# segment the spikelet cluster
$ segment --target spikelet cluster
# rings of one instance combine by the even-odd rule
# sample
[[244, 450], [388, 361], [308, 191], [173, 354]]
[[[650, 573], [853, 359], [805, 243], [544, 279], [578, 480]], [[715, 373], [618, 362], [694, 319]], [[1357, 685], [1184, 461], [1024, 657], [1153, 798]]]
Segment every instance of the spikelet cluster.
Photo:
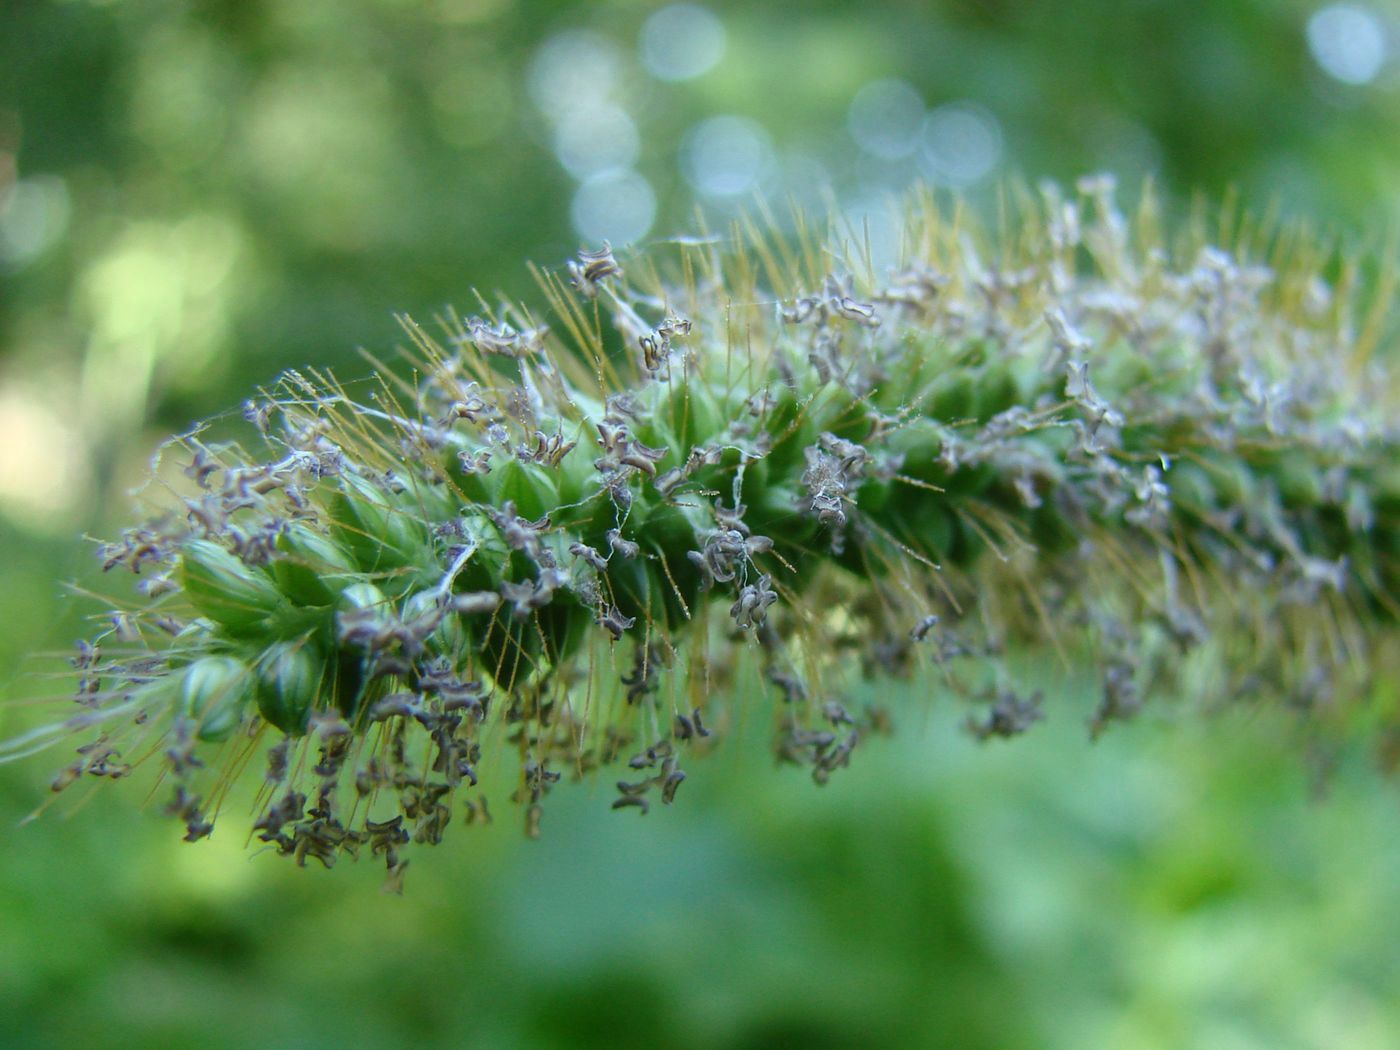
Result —
[[409, 843], [437, 843], [450, 823], [489, 820], [509, 799], [534, 835], [554, 784], [615, 766], [617, 809], [672, 803], [693, 762], [743, 717], [772, 718], [775, 755], [824, 783], [897, 714], [848, 701], [856, 678], [923, 670], [932, 690], [973, 704], [967, 727], [980, 737], [1017, 735], [1044, 715], [1036, 683], [1017, 680], [1015, 653], [1040, 652], [1090, 670], [1101, 680], [1089, 731], [1132, 716], [1151, 695], [1193, 688], [1216, 700], [1267, 695], [1321, 714], [1355, 705], [1394, 650], [1400, 574], [1400, 483], [1394, 389], [1375, 364], [1379, 327], [1342, 285], [1322, 281], [1323, 252], [1302, 241], [1226, 229], [1219, 248], [1195, 225], [1169, 250], [1149, 200], [1130, 220], [1118, 211], [1110, 179], [1025, 196], [992, 231], [918, 193], [907, 203], [902, 262], [877, 273], [854, 238], [778, 237], [753, 223], [620, 259], [605, 246], [542, 278], [548, 313], [503, 306], [426, 329], [406, 321], [408, 364], [350, 388], [319, 372], [292, 372], [245, 405], [242, 437], [199, 427], [165, 449], [184, 470], [162, 513], [101, 548], [104, 569], [134, 574], [135, 592], [79, 650], [75, 712], [7, 747], [11, 755], [76, 735], [81, 745], [53, 788], [154, 762], [190, 841], [207, 836], [231, 782], [261, 778], [252, 837], [301, 864], [372, 855], [400, 879]]

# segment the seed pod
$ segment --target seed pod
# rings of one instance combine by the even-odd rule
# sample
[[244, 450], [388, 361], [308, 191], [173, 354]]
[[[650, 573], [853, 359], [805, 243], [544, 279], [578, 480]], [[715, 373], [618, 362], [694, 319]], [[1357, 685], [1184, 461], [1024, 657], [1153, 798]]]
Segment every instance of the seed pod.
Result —
[[248, 566], [223, 548], [210, 540], [196, 539], [188, 542], [181, 548], [179, 578], [184, 592], [198, 611], [236, 635], [256, 633], [284, 601], [278, 589], [261, 569]]
[[186, 667], [181, 678], [180, 707], [182, 713], [196, 722], [198, 739], [218, 743], [228, 738], [243, 721], [245, 709], [251, 697], [252, 676], [248, 666], [230, 656], [208, 656], [200, 658]]
[[256, 697], [259, 713], [272, 725], [290, 735], [300, 735], [305, 732], [309, 714], [318, 706], [325, 667], [325, 653], [312, 642], [278, 642], [269, 647], [260, 660], [257, 672]]

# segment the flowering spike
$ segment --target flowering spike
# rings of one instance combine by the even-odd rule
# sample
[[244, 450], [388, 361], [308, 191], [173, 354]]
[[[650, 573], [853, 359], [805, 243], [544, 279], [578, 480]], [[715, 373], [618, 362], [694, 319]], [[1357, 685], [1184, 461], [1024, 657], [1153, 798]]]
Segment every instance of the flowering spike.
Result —
[[760, 288], [747, 243], [676, 245], [684, 257], [624, 268], [606, 245], [568, 264], [568, 282], [549, 278], [550, 324], [475, 319], [450, 323], [446, 348], [409, 323], [417, 381], [354, 400], [334, 381], [291, 373], [246, 411], [252, 447], [183, 438], [191, 494], [180, 512], [131, 530], [100, 551], [105, 569], [129, 568], [146, 582], [144, 600], [78, 654], [77, 717], [4, 746], [0, 759], [75, 729], [85, 742], [55, 785], [126, 772], [121, 755], [155, 756], [191, 839], [210, 834], [224, 770], [267, 769], [258, 838], [302, 865], [367, 850], [401, 880], [408, 844], [438, 842], [456, 806], [477, 823], [501, 780], [536, 834], [548, 793], [559, 778], [625, 762], [644, 779], [619, 781], [615, 809], [674, 800], [685, 760], [708, 749], [737, 718], [721, 702], [747, 659], [772, 686], [776, 754], [825, 784], [890, 717], [883, 709], [850, 710], [841, 700], [858, 677], [936, 666], [935, 686], [985, 707], [966, 724], [978, 738], [1018, 735], [1052, 713], [1036, 688], [1015, 688], [1007, 652], [1047, 644], [1098, 671], [1102, 692], [1086, 720], [1093, 735], [1190, 679], [1221, 697], [1264, 692], [1312, 710], [1362, 698], [1379, 659], [1393, 655], [1400, 588], [1400, 482], [1394, 390], [1317, 274], [1276, 259], [1273, 270], [1204, 243], [1177, 257], [1137, 239], [1101, 178], [1082, 183], [1078, 203], [1049, 190], [997, 244], [918, 197], [909, 206], [905, 242], [917, 249], [887, 276], [853, 276], [840, 241], [792, 255], [839, 265]]

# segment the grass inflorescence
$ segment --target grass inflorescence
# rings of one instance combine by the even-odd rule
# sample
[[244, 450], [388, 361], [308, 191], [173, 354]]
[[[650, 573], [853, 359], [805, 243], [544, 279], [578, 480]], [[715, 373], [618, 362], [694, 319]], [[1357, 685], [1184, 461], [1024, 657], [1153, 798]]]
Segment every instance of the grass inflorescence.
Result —
[[855, 678], [924, 669], [932, 688], [976, 704], [967, 727], [980, 738], [1021, 734], [1045, 715], [1036, 683], [1017, 680], [1015, 653], [1042, 652], [1100, 676], [1090, 733], [1132, 716], [1153, 693], [1276, 697], [1324, 720], [1365, 700], [1380, 662], [1393, 660], [1400, 575], [1400, 487], [1394, 388], [1376, 363], [1381, 326], [1308, 239], [1195, 224], [1168, 246], [1150, 198], [1128, 219], [1103, 178], [1025, 198], [992, 230], [918, 193], [907, 204], [902, 263], [880, 274], [841, 238], [780, 237], [753, 223], [620, 260], [605, 246], [540, 279], [550, 308], [543, 319], [517, 306], [443, 319], [436, 334], [406, 320], [408, 366], [349, 389], [320, 372], [292, 372], [244, 406], [245, 436], [223, 441], [201, 427], [167, 445], [184, 475], [164, 488], [166, 511], [101, 548], [104, 569], [134, 572], [138, 597], [113, 610], [99, 636], [78, 646], [77, 712], [8, 746], [12, 754], [77, 733], [82, 746], [53, 784], [124, 775], [138, 760], [156, 763], [189, 840], [210, 835], [222, 796], [239, 776], [262, 780], [254, 836], [301, 864], [368, 852], [400, 878], [408, 842], [437, 843], [451, 819], [489, 820], [488, 789], [517, 803], [532, 834], [555, 782], [618, 766], [616, 809], [672, 803], [693, 759], [742, 718], [733, 695], [772, 709], [775, 754], [824, 784], [891, 715], [847, 700]]

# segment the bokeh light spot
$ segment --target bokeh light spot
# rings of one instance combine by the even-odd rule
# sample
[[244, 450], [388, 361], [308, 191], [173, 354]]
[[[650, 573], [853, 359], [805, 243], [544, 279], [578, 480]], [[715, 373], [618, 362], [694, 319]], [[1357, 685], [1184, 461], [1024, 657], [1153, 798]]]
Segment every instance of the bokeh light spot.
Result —
[[862, 150], [882, 159], [894, 160], [910, 156], [919, 146], [919, 136], [925, 116], [924, 101], [908, 82], [895, 79], [886, 79], [869, 83], [856, 94], [848, 114], [848, 127], [851, 135]]
[[29, 384], [11, 383], [0, 387], [0, 509], [9, 517], [33, 526], [57, 525], [78, 507], [91, 486], [91, 465], [72, 414], [64, 412], [60, 396], [51, 391], [47, 397]]
[[580, 186], [572, 200], [571, 215], [575, 229], [585, 240], [594, 244], [607, 241], [615, 245], [634, 243], [646, 235], [655, 219], [657, 204], [655, 193], [645, 178], [633, 171], [614, 171], [591, 177]]
[[537, 107], [550, 118], [561, 121], [575, 114], [598, 108], [606, 103], [616, 87], [622, 66], [617, 47], [611, 40], [599, 33], [581, 30], [571, 30], [553, 36], [540, 47], [532, 61], [529, 76], [529, 89]]
[[863, 187], [842, 209], [844, 220], [856, 250], [867, 257], [862, 260], [877, 274], [899, 265], [901, 258], [903, 224], [901, 211], [894, 197], [879, 187]]
[[1323, 71], [1336, 80], [1353, 85], [1363, 85], [1375, 80], [1386, 61], [1388, 49], [1385, 26], [1374, 11], [1362, 5], [1342, 3], [1323, 7], [1310, 18], [1307, 28], [1307, 40], [1311, 54]]
[[653, 76], [665, 81], [681, 81], [695, 78], [709, 71], [722, 59], [726, 44], [726, 35], [722, 23], [713, 13], [698, 5], [682, 3], [666, 7], [649, 16], [642, 30], [639, 45], [642, 64]]
[[682, 146], [681, 157], [683, 174], [692, 187], [703, 196], [714, 198], [735, 197], [755, 191], [774, 167], [774, 153], [771, 138], [763, 126], [748, 118], [728, 115], [714, 117], [701, 122], [689, 131]]
[[635, 123], [629, 114], [615, 104], [606, 103], [577, 114], [557, 127], [555, 135], [555, 151], [560, 162], [571, 175], [580, 180], [609, 171], [630, 168], [636, 161], [640, 146], [639, 134]]
[[37, 176], [17, 181], [6, 195], [0, 195], [0, 261], [16, 266], [21, 266], [40, 256], [61, 239], [67, 230], [71, 211], [71, 205], [66, 183], [56, 176]]
[[939, 107], [929, 114], [922, 129], [921, 159], [924, 172], [929, 179], [937, 184], [957, 187], [970, 185], [989, 175], [998, 165], [1002, 157], [1003, 143], [1000, 125], [995, 116], [981, 106], [968, 102], [956, 102]]

